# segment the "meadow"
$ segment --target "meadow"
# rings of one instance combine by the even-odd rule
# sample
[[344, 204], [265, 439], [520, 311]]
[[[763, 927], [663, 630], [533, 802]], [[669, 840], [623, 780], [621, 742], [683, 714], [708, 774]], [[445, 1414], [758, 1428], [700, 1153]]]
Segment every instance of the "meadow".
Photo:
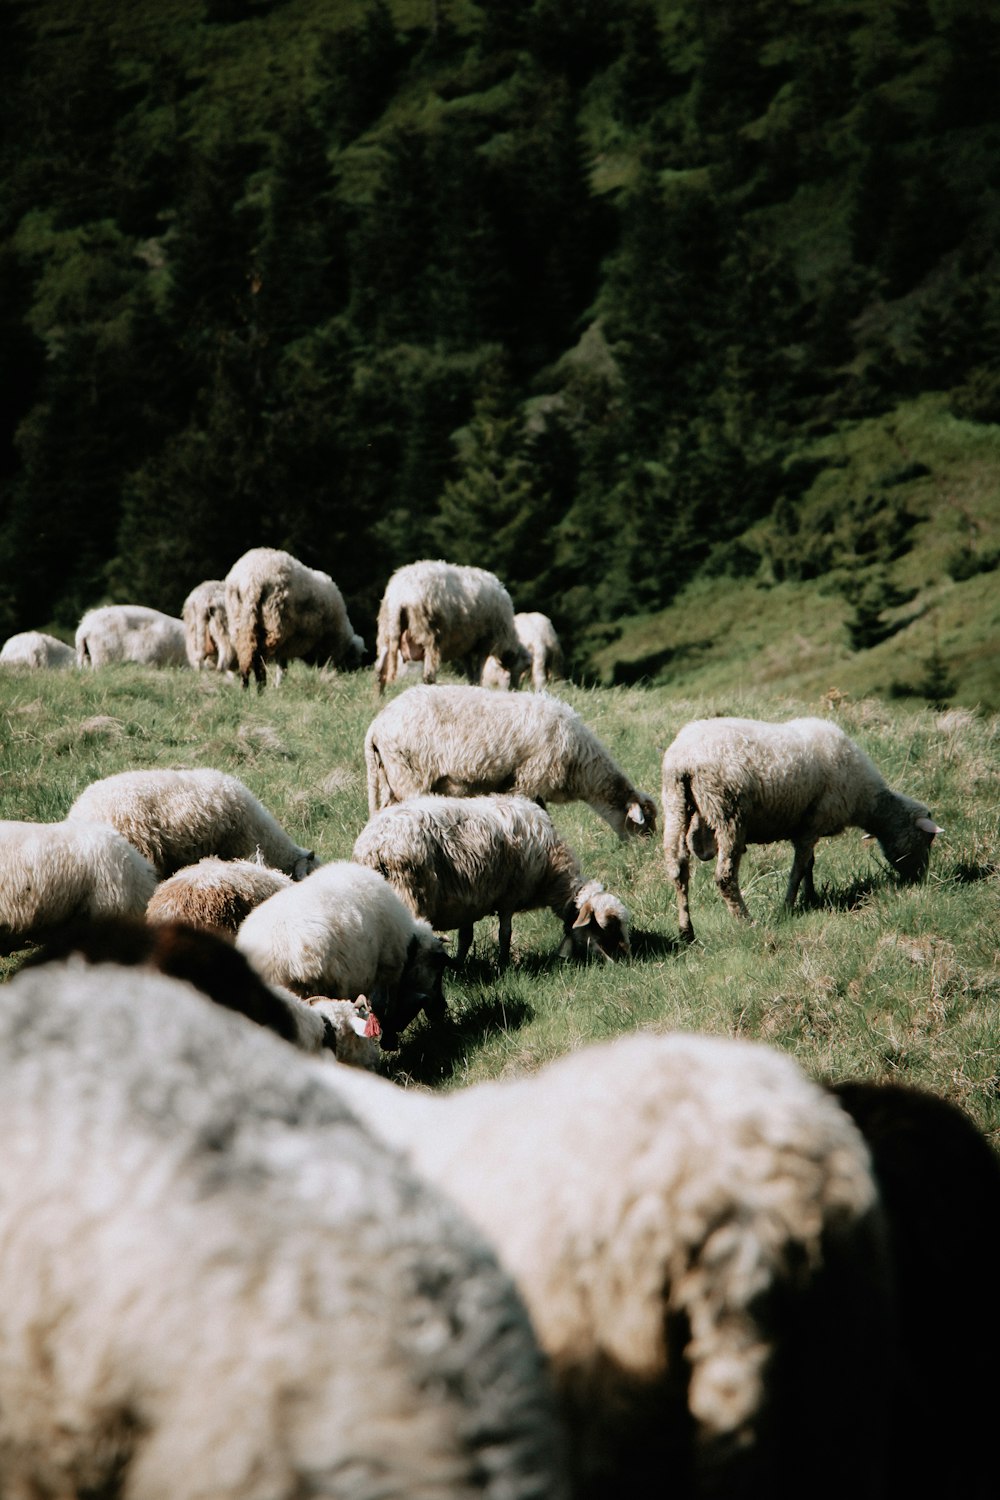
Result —
[[[793, 1054], [814, 1077], [891, 1079], [929, 1088], [959, 1104], [1000, 1145], [1000, 718], [965, 708], [940, 712], [876, 698], [792, 699], [769, 693], [681, 698], [665, 686], [583, 687], [562, 683], [559, 693], [575, 706], [639, 786], [659, 799], [661, 752], [685, 721], [721, 712], [776, 719], [802, 714], [831, 715], [872, 757], [891, 787], [925, 801], [945, 831], [935, 842], [927, 881], [917, 888], [897, 886], [878, 848], [853, 830], [817, 846], [817, 906], [787, 914], [781, 904], [792, 852], [789, 844], [750, 848], [743, 862], [742, 885], [754, 924], [735, 924], [713, 888], [710, 865], [693, 870], [691, 908], [698, 940], [688, 948], [678, 942], [674, 892], [665, 879], [660, 836], [623, 843], [583, 803], [553, 808], [553, 817], [585, 869], [627, 900], [633, 917], [633, 958], [628, 964], [571, 966], [559, 958], [560, 925], [550, 911], [516, 916], [511, 967], [497, 976], [495, 919], [477, 925], [475, 946], [463, 970], [445, 977], [450, 1014], [444, 1025], [417, 1020], [384, 1065], [402, 1083], [443, 1088], [528, 1071], [573, 1048], [625, 1032], [682, 1029], [759, 1039]], [[378, 706], [369, 672], [339, 675], [296, 665], [260, 697], [215, 674], [121, 666], [91, 673], [7, 671], [0, 677], [0, 818], [57, 821], [89, 782], [128, 768], [217, 767], [239, 776], [297, 838], [326, 860], [347, 858], [367, 815], [362, 737]], [[0, 980], [11, 977], [26, 954], [0, 959]]]

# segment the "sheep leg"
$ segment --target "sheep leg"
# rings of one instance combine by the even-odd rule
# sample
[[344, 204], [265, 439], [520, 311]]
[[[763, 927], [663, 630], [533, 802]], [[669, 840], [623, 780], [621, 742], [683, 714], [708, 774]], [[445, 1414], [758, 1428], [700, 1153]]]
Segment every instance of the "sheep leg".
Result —
[[802, 886], [805, 901], [810, 904], [815, 903], [816, 895], [813, 877], [814, 859], [814, 843], [796, 843], [793, 862], [785, 898], [785, 905], [789, 908], [793, 908], [800, 886]]
[[751, 920], [749, 911], [744, 902], [739, 885], [739, 866], [744, 850], [738, 845], [732, 847], [717, 833], [719, 852], [715, 873], [715, 882], [718, 890], [730, 911], [736, 917]]
[[463, 963], [472, 945], [473, 939], [473, 925], [459, 927], [457, 948], [452, 962], [457, 967]]
[[499, 915], [499, 954], [498, 967], [501, 972], [507, 967], [509, 961], [512, 931], [512, 913], [502, 911]]

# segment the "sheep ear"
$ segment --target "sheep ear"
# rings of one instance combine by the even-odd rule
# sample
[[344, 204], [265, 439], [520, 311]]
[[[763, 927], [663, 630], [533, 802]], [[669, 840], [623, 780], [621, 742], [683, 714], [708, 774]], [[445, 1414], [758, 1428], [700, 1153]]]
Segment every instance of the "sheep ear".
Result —
[[638, 802], [633, 802], [629, 804], [627, 812], [627, 819], [640, 827], [645, 827], [645, 818], [641, 808]]
[[576, 929], [588, 926], [594, 915], [592, 903], [589, 901], [585, 901], [572, 925], [572, 929]]
[[945, 831], [931, 819], [922, 816], [915, 819], [916, 827], [932, 836], [932, 837]]
[[876, 835], [869, 833], [863, 833], [861, 842], [874, 842], [876, 839]]

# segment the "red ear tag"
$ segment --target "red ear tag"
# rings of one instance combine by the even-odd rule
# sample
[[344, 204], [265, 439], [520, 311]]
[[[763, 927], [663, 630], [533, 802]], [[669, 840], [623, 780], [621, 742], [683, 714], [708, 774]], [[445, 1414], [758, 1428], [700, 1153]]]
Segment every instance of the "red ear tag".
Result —
[[367, 1020], [364, 1033], [365, 1037], [380, 1037], [382, 1029], [377, 1016], [372, 1012], [369, 1016]]

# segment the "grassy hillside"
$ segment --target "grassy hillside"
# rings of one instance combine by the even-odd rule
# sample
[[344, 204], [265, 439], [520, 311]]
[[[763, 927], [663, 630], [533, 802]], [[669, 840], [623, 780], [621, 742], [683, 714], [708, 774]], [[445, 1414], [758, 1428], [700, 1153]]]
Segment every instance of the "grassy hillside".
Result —
[[[788, 916], [780, 904], [792, 852], [786, 845], [752, 849], [743, 862], [743, 888], [755, 925], [736, 926], [714, 891], [708, 866], [694, 872], [691, 907], [699, 941], [689, 949], [678, 945], [674, 897], [664, 878], [660, 839], [619, 842], [587, 807], [574, 804], [553, 811], [586, 870], [626, 898], [634, 918], [634, 956], [630, 965], [571, 968], [557, 958], [560, 929], [551, 913], [524, 914], [514, 921], [514, 962], [505, 977], [496, 976], [496, 922], [480, 923], [473, 955], [463, 973], [446, 976], [451, 1020], [435, 1030], [420, 1019], [386, 1065], [400, 1080], [442, 1086], [524, 1071], [585, 1042], [633, 1030], [678, 1028], [760, 1038], [791, 1052], [815, 1075], [890, 1077], [933, 1088], [964, 1106], [995, 1139], [1000, 1131], [1000, 974], [996, 890], [1000, 872], [1000, 718], [966, 712], [937, 713], [867, 697], [829, 705], [749, 681], [743, 686], [681, 697], [667, 687], [566, 688], [565, 693], [640, 786], [658, 795], [661, 750], [687, 719], [724, 711], [776, 718], [828, 710], [873, 757], [891, 785], [926, 801], [946, 831], [935, 848], [926, 885], [897, 888], [878, 851], [852, 831], [820, 845], [817, 858], [818, 908]], [[376, 707], [369, 676], [328, 676], [299, 666], [259, 699], [214, 676], [123, 667], [91, 674], [7, 672], [0, 677], [0, 818], [59, 819], [91, 780], [134, 766], [216, 766], [239, 775], [297, 837], [327, 859], [346, 858], [367, 815], [361, 740]], [[0, 977], [10, 977], [24, 955], [0, 960]]]
[[[873, 694], [997, 710], [1000, 702], [1000, 427], [958, 420], [941, 397], [925, 396], [877, 418], [841, 426], [801, 447], [794, 463], [816, 473], [795, 509], [795, 531], [781, 529], [770, 519], [753, 527], [718, 556], [718, 572], [692, 580], [670, 607], [654, 614], [624, 619], [613, 639], [594, 653], [595, 670], [608, 683], [646, 679], [688, 694], [772, 691], [815, 699], [830, 691], [856, 698]], [[867, 648], [852, 649], [850, 627], [864, 598], [884, 602], [875, 631], [886, 638]], [[934, 683], [934, 656], [940, 657], [945, 676]], [[733, 558], [746, 576], [732, 577]]]

